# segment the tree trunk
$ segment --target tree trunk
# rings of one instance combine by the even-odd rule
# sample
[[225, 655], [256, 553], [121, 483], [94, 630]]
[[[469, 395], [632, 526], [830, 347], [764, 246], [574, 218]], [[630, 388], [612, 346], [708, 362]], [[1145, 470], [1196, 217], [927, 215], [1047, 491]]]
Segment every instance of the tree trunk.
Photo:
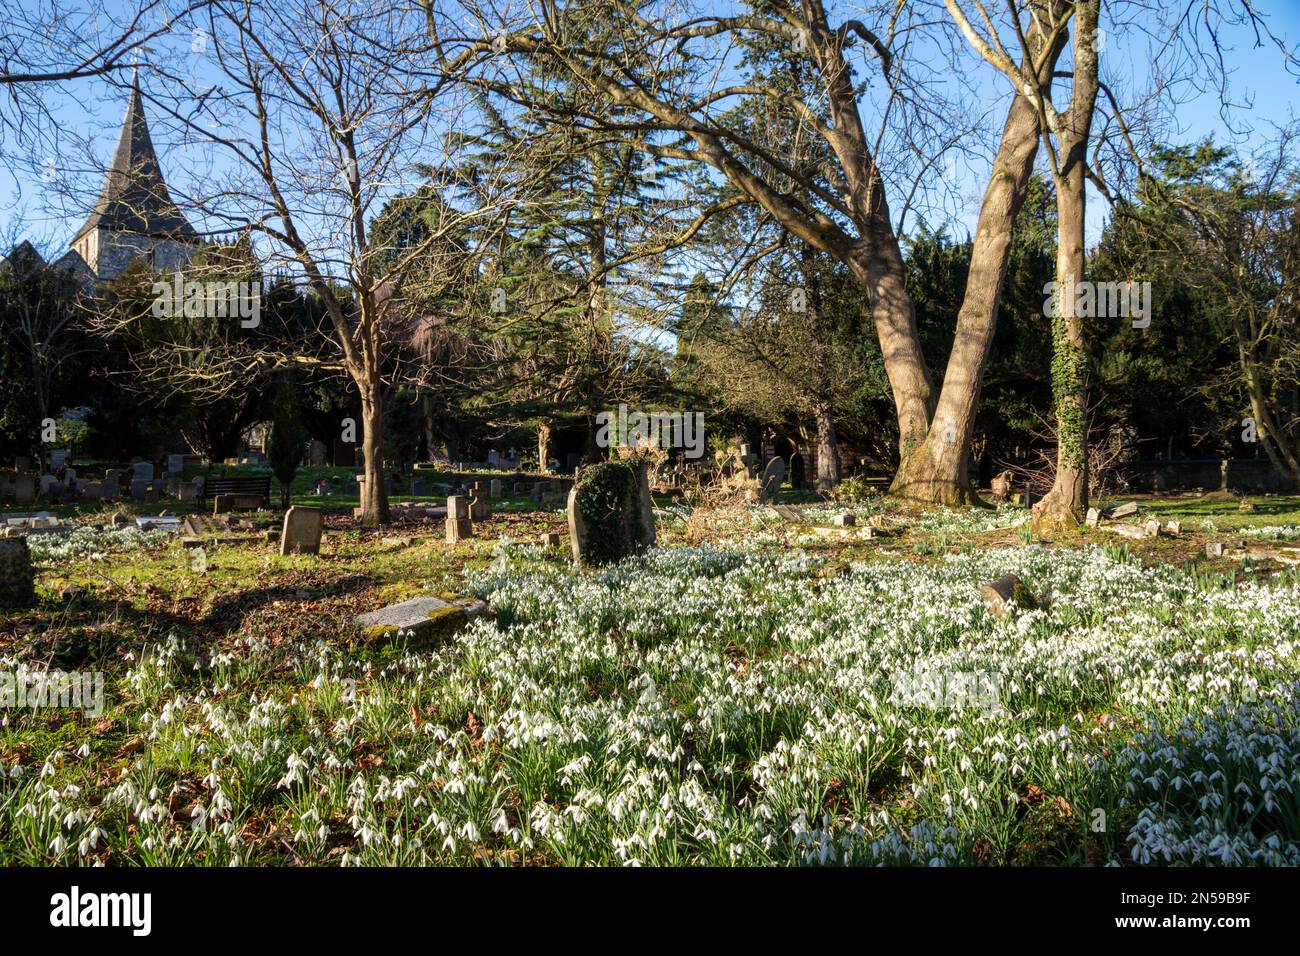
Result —
[[538, 425], [538, 470], [540, 474], [548, 474], [552, 439], [552, 426], [550, 422], [543, 422]]
[[806, 305], [811, 335], [816, 351], [815, 359], [817, 368], [814, 399], [814, 417], [816, 425], [816, 489], [822, 493], [830, 493], [839, 482], [840, 476], [836, 434], [832, 413], [834, 386], [831, 372], [829, 333], [825, 324], [820, 273], [817, 268], [816, 251], [808, 243], [803, 243], [801, 264], [807, 299]]
[[838, 485], [840, 480], [840, 464], [838, 456], [836, 430], [829, 405], [820, 403], [814, 411], [817, 429], [816, 462], [816, 489], [822, 493], [828, 493]]
[[361, 496], [362, 526], [373, 527], [388, 524], [390, 519], [388, 509], [383, 462], [383, 411], [382, 386], [376, 379], [356, 382], [361, 396], [362, 412], [364, 466], [364, 479]]
[[[980, 504], [969, 479], [969, 455], [984, 370], [996, 329], [996, 319], [1013, 240], [1015, 220], [1024, 199], [1040, 143], [1037, 110], [1027, 97], [1017, 94], [1009, 108], [1000, 145], [982, 203], [971, 254], [971, 261], [953, 342], [932, 424], [922, 442], [902, 460], [890, 490], [894, 496], [950, 506]], [[1040, 80], [1048, 82], [1063, 45], [1059, 43], [1040, 70]]]
[[425, 461], [432, 461], [435, 453], [437, 438], [437, 430], [435, 426], [434, 407], [432, 395], [426, 392], [421, 398], [425, 452]]
[[1087, 414], [1087, 364], [1082, 316], [1078, 315], [1075, 283], [1084, 280], [1087, 146], [1098, 85], [1097, 54], [1093, 48], [1100, 0], [1078, 3], [1074, 27], [1075, 65], [1071, 100], [1057, 136], [1059, 163], [1054, 173], [1058, 219], [1056, 282], [1052, 323], [1053, 354], [1052, 375], [1057, 437], [1056, 479], [1047, 495], [1032, 508], [1031, 528], [1037, 533], [1052, 533], [1078, 528], [1088, 507]]
[[851, 262], [852, 271], [866, 289], [872, 306], [872, 315], [895, 405], [898, 424], [900, 461], [906, 460], [923, 441], [929, 426], [934, 389], [932, 380], [921, 350], [915, 322], [914, 306], [906, 288], [905, 266], [895, 238], [891, 232], [861, 251]]

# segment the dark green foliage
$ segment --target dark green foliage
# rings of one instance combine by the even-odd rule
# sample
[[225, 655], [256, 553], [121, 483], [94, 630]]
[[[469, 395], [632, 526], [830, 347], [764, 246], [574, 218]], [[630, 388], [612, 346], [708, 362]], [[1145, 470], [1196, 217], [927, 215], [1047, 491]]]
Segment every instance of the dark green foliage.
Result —
[[629, 555], [628, 541], [632, 542], [632, 551], [639, 550], [629, 527], [635, 516], [628, 503], [635, 489], [637, 479], [634, 465], [624, 461], [604, 461], [585, 468], [578, 482], [575, 505], [585, 525], [587, 548], [583, 558], [590, 563], [598, 565], [612, 563]]
[[309, 437], [299, 417], [297, 391], [291, 375], [282, 373], [276, 384], [272, 426], [268, 446], [268, 457], [281, 488], [281, 507], [289, 507], [290, 487], [300, 465]]

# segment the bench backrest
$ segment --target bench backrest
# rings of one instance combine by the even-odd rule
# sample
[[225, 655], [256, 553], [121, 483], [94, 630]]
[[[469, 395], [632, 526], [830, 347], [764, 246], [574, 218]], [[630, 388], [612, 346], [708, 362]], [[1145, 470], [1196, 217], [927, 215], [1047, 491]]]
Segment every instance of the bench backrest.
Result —
[[265, 497], [269, 497], [271, 480], [270, 476], [239, 476], [237, 477], [209, 477], [204, 484], [204, 494], [210, 497], [220, 494], [256, 494]]

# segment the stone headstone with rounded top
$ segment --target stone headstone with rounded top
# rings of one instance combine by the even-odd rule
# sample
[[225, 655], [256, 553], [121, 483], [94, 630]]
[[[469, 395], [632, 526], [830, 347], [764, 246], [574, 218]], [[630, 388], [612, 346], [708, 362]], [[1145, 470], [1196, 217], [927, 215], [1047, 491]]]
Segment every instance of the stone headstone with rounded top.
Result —
[[767, 502], [774, 500], [780, 488], [785, 483], [786, 473], [786, 468], [784, 460], [778, 457], [773, 457], [766, 466], [760, 480], [760, 496], [762, 501]]

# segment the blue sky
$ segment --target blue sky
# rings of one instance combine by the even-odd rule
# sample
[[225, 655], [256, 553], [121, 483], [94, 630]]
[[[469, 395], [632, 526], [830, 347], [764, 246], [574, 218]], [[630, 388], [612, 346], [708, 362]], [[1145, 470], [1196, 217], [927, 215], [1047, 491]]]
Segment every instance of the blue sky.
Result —
[[[82, 220], [98, 189], [102, 168], [113, 150], [126, 101], [125, 92], [102, 81], [77, 81], [50, 92], [49, 104], [66, 134], [57, 144], [46, 143], [17, 163], [13, 139], [3, 143], [4, 168], [0, 168], [0, 240], [19, 235], [55, 252], [63, 249]], [[1300, 112], [1300, 80], [1284, 69], [1281, 52], [1266, 40], [1258, 47], [1253, 32], [1233, 27], [1222, 34], [1230, 71], [1231, 127], [1225, 121], [1217, 91], [1186, 89], [1163, 139], [1186, 142], [1210, 135], [1248, 150], [1268, 138], [1271, 123], [1283, 124]], [[186, 189], [202, 189], [203, 170], [218, 161], [203, 143], [184, 143], [156, 108], [149, 115], [165, 172], [183, 206]], [[1154, 39], [1131, 27], [1119, 27], [1132, 35], [1109, 36], [1102, 55], [1107, 73], [1118, 90], [1144, 87], [1151, 78], [1150, 49]], [[945, 226], [952, 233], [962, 235], [973, 225], [986, 167], [963, 158], [956, 169], [954, 193], [929, 217], [930, 226]], [[1006, 81], [972, 59], [964, 73], [946, 78], [979, 109], [981, 97], [987, 102], [987, 128], [996, 134], [1005, 111]], [[1263, 0], [1259, 5], [1274, 32], [1292, 49], [1300, 45], [1300, 0]], [[173, 43], [160, 45], [153, 55], [167, 58], [169, 69], [205, 70], [204, 51], [191, 51], [191, 37], [178, 31]], [[1091, 239], [1099, 234], [1105, 218], [1104, 204], [1094, 201], [1089, 215]], [[56, 167], [61, 193], [41, 176], [46, 164]], [[901, 197], [893, 197], [895, 209], [901, 208]], [[941, 64], [935, 72], [943, 82]]]

